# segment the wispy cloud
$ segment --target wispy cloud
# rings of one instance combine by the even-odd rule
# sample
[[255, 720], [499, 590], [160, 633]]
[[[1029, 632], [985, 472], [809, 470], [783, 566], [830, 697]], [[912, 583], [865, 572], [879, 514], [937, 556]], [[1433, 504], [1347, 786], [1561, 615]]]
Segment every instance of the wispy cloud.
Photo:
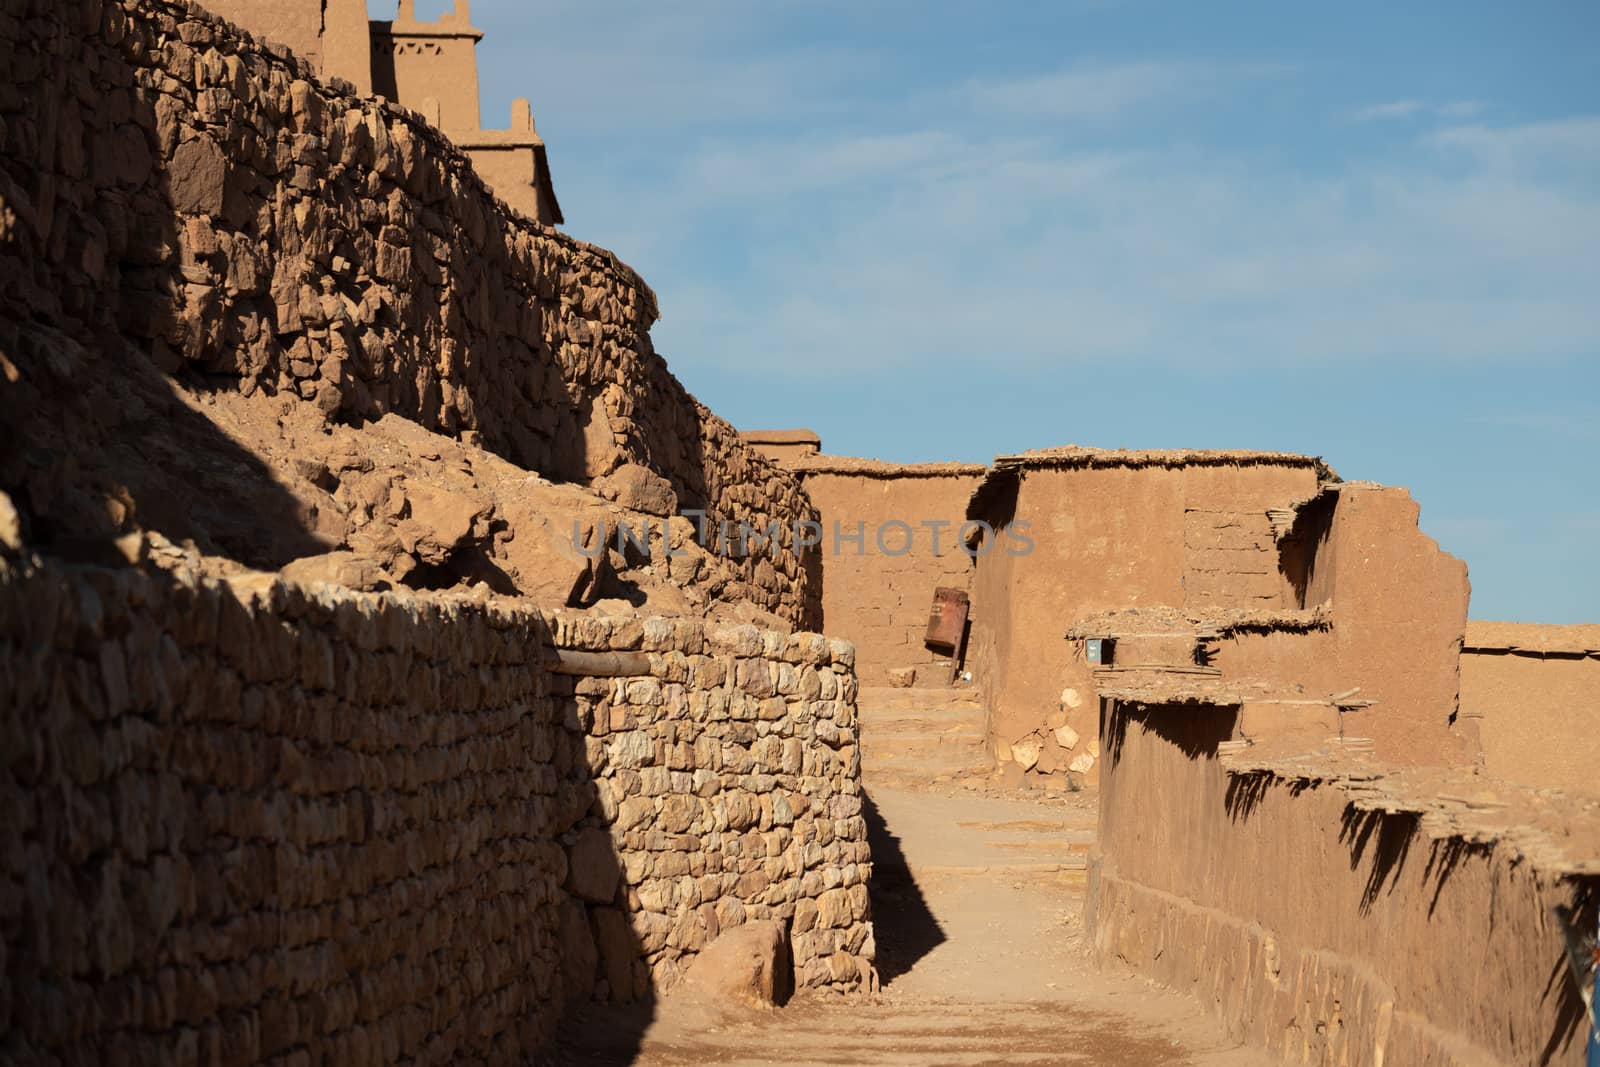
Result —
[[1478, 124], [1447, 127], [1431, 133], [1428, 139], [1431, 144], [1468, 153], [1482, 163], [1498, 169], [1530, 170], [1553, 166], [1578, 168], [1592, 179], [1594, 170], [1600, 167], [1600, 116], [1576, 116], [1500, 127]]
[[486, 71], [539, 41], [533, 96], [573, 232], [613, 248], [648, 277], [662, 299], [657, 344], [683, 369], [742, 366], [757, 352], [772, 369], [971, 365], [974, 359], [1016, 368], [1101, 359], [1240, 367], [1329, 363], [1532, 361], [1593, 352], [1600, 333], [1600, 265], [1591, 250], [1600, 245], [1600, 115], [1498, 127], [1478, 120], [1474, 101], [1385, 100], [1351, 113], [1367, 122], [1429, 119], [1376, 149], [1328, 143], [1329, 157], [1304, 164], [1287, 143], [1190, 133], [1207, 121], [1297, 99], [1307, 76], [1284, 64], [1162, 57], [1127, 60], [1074, 56], [1053, 67], [998, 74], [995, 66], [955, 68], [943, 79], [901, 69], [872, 34], [786, 32], [795, 16], [829, 0], [750, 6], [735, 0], [707, 0], [682, 9], [625, 0], [554, 0], [537, 11], [501, 0], [482, 50]]
[[[695, 153], [661, 189], [661, 209], [724, 227], [736, 218], [761, 251], [720, 294], [711, 277], [656, 279], [666, 313], [660, 332], [664, 350], [698, 362], [742, 361], [750, 351], [769, 351], [773, 368], [921, 363], [958, 366], [979, 358], [1018, 367], [1076, 360], [1202, 361], [1235, 367], [1265, 363], [1526, 361], [1592, 351], [1600, 332], [1600, 272], [1589, 250], [1600, 243], [1600, 190], [1562, 179], [1576, 145], [1549, 137], [1551, 157], [1516, 173], [1502, 173], [1449, 140], [1421, 139], [1399, 156], [1316, 177], [1267, 169], [1249, 153], [1200, 155], [1175, 149], [1124, 154], [1074, 149], [1052, 141], [951, 128], [885, 135], [717, 144]], [[1531, 134], [1511, 128], [1498, 133], [1514, 141]]]
[[1359, 122], [1382, 121], [1409, 118], [1425, 110], [1427, 106], [1423, 102], [1411, 99], [1386, 102], [1365, 107], [1352, 113], [1351, 118]]
[[1396, 121], [1426, 117], [1449, 119], [1467, 119], [1482, 111], [1482, 105], [1479, 101], [1465, 100], [1434, 104], [1415, 99], [1402, 99], [1365, 106], [1350, 112], [1348, 116], [1350, 120], [1359, 123]]
[[979, 111], [1019, 118], [1101, 121], [1115, 119], [1155, 102], [1190, 99], [1225, 90], [1242, 82], [1286, 73], [1290, 68], [1274, 64], [1212, 64], [1184, 61], [1140, 61], [1119, 63], [1084, 63], [1047, 73], [1012, 79], [978, 79], [968, 82], [963, 93], [967, 103]]

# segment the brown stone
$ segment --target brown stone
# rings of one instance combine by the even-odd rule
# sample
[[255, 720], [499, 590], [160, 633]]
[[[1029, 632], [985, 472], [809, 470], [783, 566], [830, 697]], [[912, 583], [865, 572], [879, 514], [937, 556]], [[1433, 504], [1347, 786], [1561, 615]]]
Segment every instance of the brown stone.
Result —
[[739, 1005], [754, 1008], [772, 1008], [787, 993], [789, 954], [783, 924], [773, 920], [756, 920], [725, 930], [696, 957], [673, 996], [715, 1005]]
[[886, 673], [886, 680], [890, 686], [898, 688], [910, 688], [915, 685], [917, 674], [916, 668], [910, 667], [890, 668]]
[[209, 135], [202, 134], [179, 146], [173, 155], [169, 170], [170, 192], [174, 209], [181, 212], [217, 217], [222, 214], [228, 171], [227, 161], [222, 151]]
[[286, 564], [280, 573], [285, 580], [306, 584], [319, 582], [360, 590], [373, 590], [388, 584], [388, 576], [375, 558], [348, 551], [336, 551], [320, 555], [303, 557]]
[[632, 1000], [633, 964], [638, 960], [639, 948], [632, 929], [625, 915], [614, 907], [596, 907], [591, 912], [596, 933], [596, 942], [602, 975], [608, 984], [613, 1000]]
[[614, 492], [617, 503], [631, 510], [651, 515], [667, 517], [678, 515], [677, 495], [668, 481], [644, 466], [634, 463], [626, 463], [596, 482], [596, 487], [603, 490], [607, 488]]
[[580, 832], [568, 851], [568, 870], [567, 887], [581, 898], [598, 903], [610, 903], [615, 896], [621, 869], [610, 833], [601, 828], [591, 827]]
[[598, 955], [585, 907], [580, 903], [569, 899], [562, 904], [560, 934], [561, 964], [562, 977], [572, 997], [584, 1000], [591, 995], [596, 978]]

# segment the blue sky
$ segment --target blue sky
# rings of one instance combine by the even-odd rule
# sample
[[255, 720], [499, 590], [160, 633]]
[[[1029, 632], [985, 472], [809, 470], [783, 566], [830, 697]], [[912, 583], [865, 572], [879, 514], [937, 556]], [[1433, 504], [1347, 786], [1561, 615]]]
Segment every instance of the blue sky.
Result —
[[[1408, 486], [1422, 505], [1422, 527], [1470, 565], [1474, 617], [1600, 623], [1600, 5], [1591, 2], [1292, 5], [1082, 2], [966, 4], [936, 2], [476, 0], [484, 125], [505, 126], [512, 96], [530, 97], [571, 233], [615, 250], [656, 288], [664, 315], [653, 336], [680, 379], [714, 410], [742, 428], [810, 426], [828, 451], [897, 460], [974, 459], [1050, 444], [1279, 448], [1323, 455], [1343, 476]], [[418, 0], [425, 17], [449, 3]]]

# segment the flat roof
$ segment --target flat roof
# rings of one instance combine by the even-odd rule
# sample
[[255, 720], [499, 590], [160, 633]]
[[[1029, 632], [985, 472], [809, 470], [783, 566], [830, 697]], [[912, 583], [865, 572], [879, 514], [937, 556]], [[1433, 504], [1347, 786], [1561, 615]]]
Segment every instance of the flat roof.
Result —
[[894, 463], [871, 458], [827, 455], [820, 454], [798, 458], [788, 464], [788, 469], [793, 473], [803, 476], [810, 474], [835, 474], [887, 479], [894, 478], [981, 477], [989, 470], [984, 464], [954, 462]]
[[802, 429], [760, 429], [739, 431], [740, 436], [747, 442], [765, 444], [810, 444], [820, 447], [820, 437], [814, 430]]
[[1600, 655], [1600, 624], [1543, 624], [1469, 620], [1466, 626], [1463, 650], [1471, 652], [1508, 652], [1529, 654]]
[[968, 519], [980, 519], [1007, 494], [1014, 492], [1024, 473], [1037, 470], [1135, 468], [1202, 466], [1276, 466], [1317, 471], [1320, 482], [1338, 482], [1338, 476], [1320, 457], [1276, 451], [1183, 449], [1106, 449], [1069, 444], [996, 457], [988, 472], [969, 500], [966, 515]]
[[1106, 449], [1073, 445], [1067, 445], [995, 457], [995, 471], [1062, 468], [1116, 467], [1262, 465], [1313, 468], [1325, 467], [1321, 457], [1274, 451], [1183, 449]]

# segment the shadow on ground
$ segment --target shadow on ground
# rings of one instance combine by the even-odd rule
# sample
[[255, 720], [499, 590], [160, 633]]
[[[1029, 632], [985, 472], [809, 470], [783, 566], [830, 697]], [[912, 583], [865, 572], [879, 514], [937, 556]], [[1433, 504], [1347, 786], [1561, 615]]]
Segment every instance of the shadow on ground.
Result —
[[946, 940], [945, 934], [909, 868], [898, 838], [890, 829], [869, 793], [863, 791], [863, 810], [873, 862], [871, 897], [879, 976], [884, 985], [907, 972], [921, 959]]

